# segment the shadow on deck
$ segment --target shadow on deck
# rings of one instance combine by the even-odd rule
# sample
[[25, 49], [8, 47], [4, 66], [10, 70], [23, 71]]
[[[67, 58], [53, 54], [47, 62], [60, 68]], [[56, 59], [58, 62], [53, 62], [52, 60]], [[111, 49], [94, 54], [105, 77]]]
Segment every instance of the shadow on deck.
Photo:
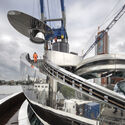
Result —
[[17, 120], [18, 114], [19, 113], [17, 113], [20, 107], [26, 98], [23, 92], [20, 93], [6, 100], [2, 103], [0, 103], [0, 125], [3, 125], [11, 123], [12, 124], [17, 124], [18, 122], [18, 118]]

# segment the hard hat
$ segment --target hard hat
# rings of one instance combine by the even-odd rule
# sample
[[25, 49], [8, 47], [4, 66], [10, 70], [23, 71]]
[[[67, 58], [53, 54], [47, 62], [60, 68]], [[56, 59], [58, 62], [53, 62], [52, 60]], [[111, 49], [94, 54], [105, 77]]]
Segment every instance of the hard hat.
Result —
[[64, 35], [61, 35], [61, 39], [64, 39]]

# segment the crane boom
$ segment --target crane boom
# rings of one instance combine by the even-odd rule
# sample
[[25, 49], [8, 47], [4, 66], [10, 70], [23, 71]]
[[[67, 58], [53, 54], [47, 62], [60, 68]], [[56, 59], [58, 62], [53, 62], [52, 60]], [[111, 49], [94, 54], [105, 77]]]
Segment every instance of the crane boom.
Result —
[[83, 56], [84, 59], [85, 57], [94, 47], [99, 41], [101, 39], [105, 36], [106, 32], [108, 32], [115, 24], [123, 15], [125, 12], [125, 3], [123, 6], [116, 16], [115, 16], [111, 22], [101, 34], [97, 37], [95, 41], [89, 48], [85, 53]]

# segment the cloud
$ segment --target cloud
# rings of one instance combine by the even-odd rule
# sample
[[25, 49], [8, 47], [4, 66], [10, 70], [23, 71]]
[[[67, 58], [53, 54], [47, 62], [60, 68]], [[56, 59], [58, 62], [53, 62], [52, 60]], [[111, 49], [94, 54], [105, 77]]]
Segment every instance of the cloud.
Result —
[[[1, 27], [0, 34], [0, 79], [5, 79], [9, 80], [14, 79], [20, 79], [20, 70], [19, 72], [20, 64], [20, 57], [21, 53], [26, 52], [30, 53], [31, 57], [32, 57], [33, 52], [35, 51], [39, 54], [39, 58], [43, 53], [43, 45], [37, 45], [29, 41], [29, 39], [18, 32], [11, 26], [7, 18], [7, 12], [10, 10], [18, 10], [36, 17], [36, 18], [40, 18], [40, 12], [39, 8], [38, 1], [30, 0], [19, 0], [21, 1], [13, 0], [10, 1], [6, 0], [1, 0], [0, 9], [0, 29]], [[124, 3], [124, 1], [120, 1], [108, 0], [108, 2], [104, 0], [65, 0], [66, 11], [67, 25], [67, 29], [69, 40], [70, 47], [70, 51], [74, 51], [79, 53], [80, 55], [84, 49], [84, 53], [94, 41], [98, 26], [103, 23], [104, 20], [107, 14], [109, 14], [117, 2], [118, 4], [111, 14], [110, 19], [105, 25], [103, 25], [102, 29], [106, 27], [113, 17], [114, 14], [121, 8]], [[124, 36], [125, 28], [125, 17], [124, 15], [110, 31], [109, 33], [110, 39], [110, 52], [113, 53], [124, 53], [125, 51], [124, 49], [125, 45], [125, 34]], [[90, 56], [94, 55], [94, 48], [93, 51], [88, 55]], [[54, 9], [53, 7], [50, 9]]]
[[[109, 15], [107, 23], [105, 23], [101, 29], [102, 30], [106, 28], [118, 11], [123, 5], [125, 3], [122, 1], [116, 0], [118, 1], [110, 0], [107, 2], [104, 0], [93, 0], [95, 1], [87, 0], [79, 0], [77, 1], [73, 1], [71, 6], [67, 6], [66, 12], [67, 16], [67, 28], [69, 36], [69, 41], [71, 49], [73, 49], [73, 51], [77, 50], [80, 54], [84, 49], [84, 52], [88, 49], [91, 44], [95, 41], [95, 37], [98, 31], [97, 32], [98, 26], [99, 26], [104, 23], [104, 21], [107, 15]], [[125, 41], [122, 39], [125, 39], [124, 32], [125, 27], [124, 22], [125, 22], [125, 18], [122, 17], [114, 26], [110, 31], [109, 33], [110, 43], [110, 52], [115, 53], [115, 49], [113, 48], [116, 48], [120, 51], [119, 52], [122, 50], [118, 49], [116, 43], [119, 42], [119, 43]], [[93, 50], [93, 54], [89, 53], [92, 55], [94, 55], [94, 51]], [[115, 10], [114, 8], [115, 5]]]
[[[10, 1], [2, 0], [1, 0], [0, 9], [0, 14], [1, 18], [0, 19], [0, 29], [1, 27], [0, 34], [0, 71], [0, 79], [10, 80], [15, 79], [15, 80], [20, 79], [20, 55], [24, 52], [28, 52], [29, 54], [30, 52], [31, 58], [34, 51], [38, 52], [39, 55], [42, 55], [43, 51], [43, 45], [36, 45], [33, 43], [31, 43], [29, 39], [16, 31], [10, 24], [7, 18], [7, 12], [10, 10], [17, 10], [22, 11], [31, 15], [33, 14], [33, 9], [32, 10], [33, 4], [33, 0], [28, 1], [24, 1], [24, 0], [18, 2], [15, 0]], [[29, 2], [32, 7], [28, 7], [30, 8], [26, 7], [29, 6]], [[36, 17], [37, 16], [39, 14], [35, 14]], [[39, 9], [36, 7], [38, 9], [35, 9], [35, 10]], [[34, 12], [36, 13], [35, 11]]]

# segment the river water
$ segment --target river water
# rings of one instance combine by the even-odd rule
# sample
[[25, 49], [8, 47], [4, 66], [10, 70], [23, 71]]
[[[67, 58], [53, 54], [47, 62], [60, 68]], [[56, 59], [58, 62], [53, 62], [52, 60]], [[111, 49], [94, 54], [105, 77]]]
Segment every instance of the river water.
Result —
[[41, 97], [41, 93], [37, 92], [39, 91], [34, 90], [33, 86], [31, 85], [21, 85], [23, 86], [19, 85], [1, 85], [0, 88], [0, 100], [6, 97], [15, 93], [22, 92], [22, 90], [27, 97], [28, 98], [36, 102], [40, 102], [39, 97], [40, 95]]
[[2, 99], [9, 95], [11, 95], [15, 93], [19, 92], [23, 90], [21, 86], [19, 85], [12, 85], [14, 86], [6, 85], [1, 85], [0, 88], [0, 99]]

